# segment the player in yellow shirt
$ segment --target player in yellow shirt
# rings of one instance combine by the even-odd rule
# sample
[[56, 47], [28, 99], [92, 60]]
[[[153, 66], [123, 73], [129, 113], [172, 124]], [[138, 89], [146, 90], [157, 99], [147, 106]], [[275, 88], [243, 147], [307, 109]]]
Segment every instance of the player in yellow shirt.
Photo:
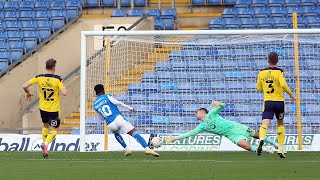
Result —
[[284, 92], [290, 95], [291, 101], [294, 102], [295, 100], [294, 96], [287, 84], [284, 75], [284, 71], [277, 67], [278, 59], [278, 55], [275, 51], [268, 54], [268, 59], [269, 67], [262, 70], [259, 74], [257, 80], [257, 85], [256, 87], [258, 91], [264, 93], [264, 102], [263, 106], [264, 106], [262, 117], [262, 124], [259, 133], [260, 141], [259, 145], [257, 149], [257, 155], [261, 155], [262, 151], [262, 147], [264, 143], [264, 139], [267, 133], [268, 128], [272, 119], [276, 115], [278, 129], [277, 127], [277, 137], [279, 146], [278, 151], [280, 158], [285, 158], [284, 147], [283, 147], [285, 135], [285, 129], [283, 121], [285, 109], [284, 104], [285, 99]]
[[[60, 123], [59, 115], [60, 109], [60, 91], [63, 96], [67, 96], [67, 91], [63, 84], [62, 78], [59, 76], [54, 74], [56, 65], [56, 60], [52, 59], [46, 60], [46, 74], [40, 74], [26, 82], [23, 86], [24, 91], [27, 93], [26, 98], [29, 101], [31, 101], [33, 96], [30, 92], [28, 88], [32, 85], [37, 83], [39, 88], [39, 103], [40, 113], [43, 124], [42, 132], [42, 136], [43, 142], [41, 146], [44, 152], [43, 157], [48, 159], [48, 145], [55, 139]], [[49, 125], [52, 129], [49, 134]]]

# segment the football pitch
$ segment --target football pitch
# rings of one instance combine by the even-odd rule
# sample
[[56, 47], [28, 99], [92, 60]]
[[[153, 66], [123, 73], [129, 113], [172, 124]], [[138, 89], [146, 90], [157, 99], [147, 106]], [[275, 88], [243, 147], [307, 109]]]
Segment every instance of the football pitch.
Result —
[[142, 152], [134, 152], [132, 156], [128, 157], [124, 157], [124, 152], [93, 152], [89, 153], [69, 152], [51, 152], [49, 159], [41, 159], [41, 152], [0, 152], [0, 179], [3, 180], [41, 180], [62, 180], [66, 179], [71, 180], [99, 180], [106, 179], [110, 180], [117, 179], [122, 180], [129, 179], [127, 180], [161, 179], [165, 180], [170, 179], [192, 179], [196, 180], [207, 179], [226, 179], [247, 180], [251, 179], [258, 180], [263, 179], [268, 180], [272, 179], [276, 180], [285, 179], [291, 180], [300, 179], [320, 179], [320, 152], [289, 152], [286, 159], [279, 159], [277, 154], [269, 155], [264, 153], [261, 157], [249, 152], [159, 152], [161, 156], [158, 158], [147, 156]]

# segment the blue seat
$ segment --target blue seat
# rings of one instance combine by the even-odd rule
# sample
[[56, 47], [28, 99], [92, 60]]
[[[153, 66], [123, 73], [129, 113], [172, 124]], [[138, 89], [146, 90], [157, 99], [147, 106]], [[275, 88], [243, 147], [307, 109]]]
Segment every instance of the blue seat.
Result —
[[241, 28], [245, 29], [248, 28], [256, 28], [258, 24], [258, 22], [256, 18], [241, 18]]
[[267, 7], [259, 7], [255, 8], [255, 13], [254, 17], [257, 18], [261, 18], [265, 17], [265, 18], [270, 16], [271, 13], [269, 8]]
[[148, 103], [151, 104], [158, 104], [162, 103], [163, 99], [164, 101], [162, 94], [160, 93], [151, 93], [150, 95], [149, 93], [148, 99]]
[[206, 0], [192, 0], [191, 3], [193, 5], [206, 5]]
[[7, 11], [6, 13], [5, 11], [4, 20], [7, 21], [16, 21], [19, 17], [19, 13], [14, 11]]
[[171, 69], [171, 64], [168, 62], [157, 62], [156, 65], [155, 70], [156, 72], [163, 71], [170, 71]]
[[154, 29], [157, 30], [163, 30], [164, 28], [164, 24], [163, 19], [156, 17], [154, 19]]
[[161, 90], [161, 92], [176, 92], [177, 90], [177, 83], [175, 82], [162, 82], [160, 86]]
[[286, 17], [287, 15], [287, 9], [283, 7], [273, 7], [271, 8], [270, 9], [271, 13], [270, 16], [273, 17]]
[[301, 17], [303, 14], [303, 9], [300, 7], [287, 7], [288, 14], [287, 15], [288, 17], [292, 17], [294, 12], [298, 13], [297, 14], [297, 16]]
[[126, 10], [124, 9], [115, 9], [114, 11], [113, 9], [112, 16], [113, 17], [126, 17], [127, 15]]
[[178, 92], [182, 93], [187, 92], [189, 92], [193, 89], [194, 85], [193, 83], [187, 82], [179, 82], [177, 85]]
[[7, 11], [15, 11], [19, 9], [19, 2], [5, 2], [4, 7], [4, 9], [2, 10]]
[[244, 83], [240, 81], [230, 81], [228, 84], [229, 90], [232, 91], [238, 91], [246, 89], [245, 83]]
[[251, 7], [267, 7], [268, 5], [268, 0], [253, 0], [252, 3]]
[[54, 0], [56, 1], [52, 1], [50, 6], [50, 10], [65, 10], [66, 6], [65, 1], [63, 0]]
[[191, 80], [191, 81], [200, 82], [198, 81], [203, 81], [208, 78], [207, 75], [207, 73], [203, 72], [189, 72], [189, 76]]
[[153, 124], [162, 125], [169, 125], [170, 122], [168, 117], [164, 116], [152, 116], [152, 122]]
[[4, 2], [0, 2], [0, 9], [3, 9], [4, 7]]
[[162, 94], [162, 97], [165, 99], [166, 103], [170, 102], [170, 103], [174, 102], [175, 103], [179, 103], [181, 98], [180, 98], [179, 94], [169, 93], [166, 93]]
[[225, 25], [225, 21], [224, 18], [215, 18], [211, 19], [209, 26], [209, 29], [224, 29]]
[[308, 28], [320, 28], [320, 17], [307, 17], [308, 21]]
[[147, 9], [145, 14], [148, 14], [149, 16], [160, 17], [161, 15], [161, 11], [158, 9]]
[[25, 38], [23, 41], [25, 45], [26, 52], [30, 51], [36, 47], [38, 43], [37, 39], [29, 38]]
[[51, 27], [52, 22], [48, 22], [49, 25], [50, 23], [50, 27], [39, 27], [38, 29], [40, 37], [40, 41], [42, 42], [49, 38], [50, 37], [52, 32], [51, 30], [52, 26]]
[[240, 70], [250, 70], [255, 69], [257, 65], [256, 62], [257, 61], [251, 60], [242, 60], [238, 61], [238, 66]]
[[285, 2], [284, 6], [289, 7], [296, 7], [300, 6], [301, 0], [285, 0]]
[[177, 51], [174, 50], [173, 52], [172, 50], [169, 56], [169, 60], [182, 60], [184, 57], [184, 51], [179, 50]]
[[144, 14], [142, 9], [130, 9], [128, 12], [128, 16], [143, 16]]
[[146, 6], [146, 2], [148, 1], [144, 0], [134, 0], [134, 6], [137, 7], [142, 7]]
[[223, 1], [224, 5], [235, 5], [237, 0], [225, 0]]
[[163, 18], [162, 17], [164, 28], [164, 30], [174, 30], [175, 28], [174, 20], [173, 19]]
[[171, 72], [158, 72], [158, 80], [157, 78], [158, 82], [165, 82], [174, 80], [174, 74]]
[[13, 63], [20, 60], [22, 58], [23, 54], [23, 50], [21, 49], [12, 49], [14, 50], [10, 50], [10, 54], [11, 62]]
[[49, 10], [50, 5], [50, 1], [36, 1], [35, 6], [35, 8], [33, 9], [38, 10], [45, 10], [43, 11]]
[[298, 28], [307, 28], [309, 23], [308, 20], [308, 18], [306, 17], [298, 17]]
[[6, 28], [7, 26], [6, 30], [9, 31], [19, 31], [22, 27], [21, 23], [18, 21], [8, 21], [6, 24]]
[[147, 98], [146, 94], [135, 94], [135, 93], [131, 95], [131, 102], [135, 104], [141, 103], [142, 105], [145, 101], [146, 103]]
[[[305, 107], [306, 113], [309, 115], [319, 115], [319, 107], [320, 109], [319, 104], [306, 104]], [[302, 105], [301, 107], [301, 111], [303, 111], [302, 109]]]
[[306, 17], [309, 16], [318, 16], [320, 13], [319, 13], [320, 11], [319, 6], [307, 6], [303, 7], [304, 16]]
[[191, 71], [203, 71], [203, 69], [205, 66], [205, 61], [199, 60], [190, 60], [189, 62], [188, 60], [189, 68], [188, 70]]
[[8, 31], [8, 41], [21, 41], [23, 38], [23, 33], [19, 31]]
[[78, 9], [67, 9], [66, 12], [67, 19], [70, 21], [70, 20], [77, 19], [79, 17], [79, 13]]
[[235, 108], [234, 104], [226, 104], [224, 109], [225, 110], [221, 111], [221, 115], [228, 116], [234, 116], [235, 114]]
[[301, 6], [313, 6], [317, 5], [317, 0], [301, 0]]
[[[76, 10], [81, 11], [82, 9], [81, 0], [68, 0], [66, 3], [66, 10]], [[103, 1], [102, 2], [103, 4]]]
[[234, 18], [238, 16], [238, 13], [237, 8], [225, 8], [222, 14], [222, 17], [225, 18]]
[[183, 104], [183, 110], [186, 115], [194, 115], [196, 110], [200, 108], [195, 104]]
[[160, 85], [157, 83], [141, 83], [141, 91], [144, 93], [155, 93], [159, 91], [160, 91]]
[[4, 61], [8, 61], [6, 62], [10, 63], [10, 53], [7, 51], [0, 51], [0, 60]]
[[35, 12], [33, 11], [20, 11], [20, 15], [19, 20], [30, 20], [31, 21], [35, 19]]
[[222, 1], [220, 0], [207, 0], [207, 4], [210, 5], [221, 5], [222, 3]]
[[250, 18], [254, 16], [254, 9], [252, 8], [238, 8], [238, 17], [243, 18]]
[[64, 19], [60, 18], [54, 18], [56, 19], [52, 19], [52, 29], [54, 32], [59, 30], [63, 28], [65, 26], [65, 22]]
[[177, 18], [177, 13], [175, 9], [164, 9], [161, 14], [162, 14], [162, 18], [172, 18], [174, 20], [178, 19]]
[[[212, 86], [210, 82], [203, 82], [195, 81], [198, 83], [194, 83], [193, 91], [196, 92], [208, 92], [212, 90]], [[201, 75], [200, 72], [199, 74]], [[203, 75], [205, 75], [204, 73]]]
[[180, 97], [181, 98], [180, 101], [182, 104], [189, 103], [193, 103], [191, 104], [198, 102], [197, 95], [195, 94], [181, 94]]
[[84, 6], [89, 7], [99, 7], [100, 5], [99, 0], [86, 0], [86, 5]]
[[274, 22], [273, 18], [258, 18], [258, 28], [265, 29], [269, 29], [273, 28], [274, 24]]
[[130, 100], [131, 97], [126, 94], [117, 94], [116, 96], [115, 94], [115, 99], [116, 99], [122, 102], [127, 103], [131, 102], [131, 98]]
[[158, 76], [157, 72], [145, 72], [143, 75], [142, 82], [156, 82], [158, 78]]
[[166, 108], [165, 113], [166, 116], [177, 116], [181, 115], [182, 111], [183, 113], [182, 105], [177, 103], [172, 103], [174, 104], [166, 104]]
[[0, 31], [0, 42], [2, 42], [7, 41], [8, 37], [8, 32], [6, 31]]
[[36, 11], [35, 19], [38, 20], [49, 20], [51, 17], [50, 11], [42, 10], [38, 10], [40, 11]]
[[33, 39], [37, 40], [37, 42], [41, 39], [39, 39], [40, 37], [39, 32], [36, 30], [35, 29], [33, 30], [29, 29], [31, 30], [23, 31], [24, 40], [25, 39]]
[[174, 80], [177, 82], [186, 82], [191, 80], [191, 77], [189, 76], [189, 72], [185, 71], [175, 71], [177, 72], [173, 72]]
[[229, 71], [225, 72], [225, 74], [226, 78], [230, 79], [241, 80], [243, 76], [241, 71]]
[[50, 11], [51, 16], [51, 20], [62, 20], [68, 22], [68, 20], [66, 16], [66, 12], [62, 10], [54, 10]]
[[0, 42], [0, 51], [8, 51], [10, 48], [9, 43], [5, 42], [1, 41], [3, 42]]
[[115, 7], [116, 5], [116, 1], [112, 0], [102, 0], [102, 2], [101, 2], [103, 7]]
[[35, 6], [34, 2], [32, 1], [22, 1], [21, 3], [20, 1], [19, 9], [20, 11], [27, 10], [33, 10]]
[[271, 7], [283, 7], [284, 5], [284, 0], [269, 0], [268, 6]]
[[[3, 59], [2, 60], [0, 56], [0, 72], [1, 72], [7, 69], [9, 64], [8, 65], [8, 60]], [[1, 56], [1, 51], [0, 54]]]
[[237, 8], [247, 8], [251, 7], [252, 3], [252, 1], [250, 0], [237, 0], [235, 6]]
[[287, 18], [283, 17], [285, 18], [277, 17], [279, 18], [274, 18], [274, 28], [285, 29], [291, 29], [292, 27], [292, 20], [291, 18]]
[[241, 22], [240, 18], [225, 18], [225, 24], [226, 22], [225, 28], [228, 29], [239, 29], [241, 26]]

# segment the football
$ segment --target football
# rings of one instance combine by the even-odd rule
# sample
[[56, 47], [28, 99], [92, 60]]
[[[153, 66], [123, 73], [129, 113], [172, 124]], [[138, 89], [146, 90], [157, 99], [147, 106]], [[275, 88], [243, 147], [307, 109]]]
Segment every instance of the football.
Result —
[[154, 137], [151, 142], [152, 144], [155, 148], [159, 148], [162, 144], [162, 139], [158, 137]]

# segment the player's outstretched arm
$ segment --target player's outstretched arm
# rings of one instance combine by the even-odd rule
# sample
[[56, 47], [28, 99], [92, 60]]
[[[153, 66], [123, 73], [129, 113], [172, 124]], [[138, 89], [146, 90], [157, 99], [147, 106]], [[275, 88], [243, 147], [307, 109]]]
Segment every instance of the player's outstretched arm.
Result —
[[256, 88], [258, 92], [262, 92], [263, 90], [262, 83], [259, 76], [260, 75], [259, 73], [257, 80]]
[[295, 102], [295, 98], [291, 90], [288, 86], [286, 82], [286, 80], [283, 74], [281, 75], [280, 75], [279, 79], [280, 85], [287, 94], [290, 95], [291, 101], [292, 103]]
[[135, 109], [132, 107], [127, 105], [120, 101], [119, 101], [112, 96], [108, 96], [109, 100], [114, 104], [118, 106], [121, 106], [133, 112], [135, 112]]
[[168, 143], [174, 142], [174, 141], [190, 137], [191, 136], [195, 136], [195, 135], [200, 133], [204, 131], [199, 127], [196, 127], [196, 128], [184, 134], [182, 134], [178, 136], [170, 136], [166, 137], [165, 141]]
[[225, 105], [225, 104], [218, 101], [213, 100], [212, 103], [212, 105], [213, 109], [209, 111], [208, 115], [209, 113], [209, 115], [216, 114], [220, 112], [224, 109]]

